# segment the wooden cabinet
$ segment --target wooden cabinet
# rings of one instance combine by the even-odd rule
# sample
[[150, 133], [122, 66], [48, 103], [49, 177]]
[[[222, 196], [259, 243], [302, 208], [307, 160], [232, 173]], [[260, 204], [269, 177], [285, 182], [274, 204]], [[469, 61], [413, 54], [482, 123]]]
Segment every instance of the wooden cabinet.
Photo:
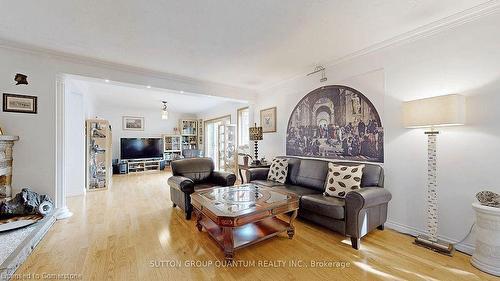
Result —
[[181, 148], [182, 150], [186, 149], [190, 149], [203, 150], [203, 121], [195, 119], [188, 119], [184, 120], [179, 120], [179, 130], [181, 134]]
[[111, 184], [112, 170], [112, 141], [111, 128], [108, 121], [99, 119], [91, 119], [86, 121], [86, 186], [87, 190], [103, 190], [109, 188]]

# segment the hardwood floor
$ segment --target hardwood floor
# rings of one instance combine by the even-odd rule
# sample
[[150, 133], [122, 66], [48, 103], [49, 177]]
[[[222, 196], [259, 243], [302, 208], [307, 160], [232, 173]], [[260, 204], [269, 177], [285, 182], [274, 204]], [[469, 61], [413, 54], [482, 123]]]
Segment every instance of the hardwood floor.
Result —
[[[149, 174], [114, 176], [112, 188], [106, 191], [88, 192], [86, 196], [69, 198], [68, 204], [74, 216], [56, 223], [27, 260], [17, 271], [13, 280], [27, 279], [34, 274], [55, 278], [56, 274], [72, 274], [57, 277], [71, 277], [77, 280], [282, 280], [499, 280], [499, 279], [481, 272], [470, 265], [468, 256], [457, 252], [454, 257], [444, 256], [413, 245], [412, 238], [390, 230], [376, 231], [363, 238], [360, 251], [350, 248], [349, 239], [300, 219], [296, 220], [296, 236], [290, 241], [286, 233], [236, 252], [237, 267], [225, 267], [218, 263], [224, 260], [224, 254], [209, 237], [206, 232], [200, 233], [196, 229], [194, 220], [186, 221], [180, 209], [173, 208], [169, 196], [169, 189], [166, 183], [169, 172], [154, 172]], [[313, 267], [312, 262], [339, 262], [340, 263]]]

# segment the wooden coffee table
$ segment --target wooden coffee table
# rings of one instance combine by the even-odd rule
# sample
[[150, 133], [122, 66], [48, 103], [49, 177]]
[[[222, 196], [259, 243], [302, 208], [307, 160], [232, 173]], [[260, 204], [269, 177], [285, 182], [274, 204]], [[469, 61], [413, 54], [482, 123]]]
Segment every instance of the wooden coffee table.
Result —
[[[245, 247], [274, 236], [286, 230], [289, 238], [293, 238], [295, 231], [293, 222], [296, 217], [299, 206], [299, 198], [294, 194], [269, 188], [258, 187], [252, 184], [245, 184], [231, 187], [217, 187], [212, 189], [197, 191], [191, 195], [191, 200], [197, 220], [196, 225], [200, 232], [204, 228], [219, 245], [223, 250], [227, 260], [233, 260], [235, 250]], [[276, 215], [290, 213], [290, 218], [288, 222], [281, 220]]]

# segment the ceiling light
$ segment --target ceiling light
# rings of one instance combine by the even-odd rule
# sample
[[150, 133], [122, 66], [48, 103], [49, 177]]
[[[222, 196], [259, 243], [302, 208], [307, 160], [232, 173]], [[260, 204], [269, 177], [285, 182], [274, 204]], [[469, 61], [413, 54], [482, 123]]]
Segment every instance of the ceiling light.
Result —
[[146, 88], [151, 89], [151, 86], [149, 85], [147, 85]]
[[111, 81], [107, 79], [103, 80], [107, 83], [109, 83]]
[[161, 115], [162, 120], [167, 120], [168, 118], [168, 112], [167, 105], [167, 101], [162, 101], [163, 105]]
[[182, 90], [179, 92], [182, 94], [185, 92]]

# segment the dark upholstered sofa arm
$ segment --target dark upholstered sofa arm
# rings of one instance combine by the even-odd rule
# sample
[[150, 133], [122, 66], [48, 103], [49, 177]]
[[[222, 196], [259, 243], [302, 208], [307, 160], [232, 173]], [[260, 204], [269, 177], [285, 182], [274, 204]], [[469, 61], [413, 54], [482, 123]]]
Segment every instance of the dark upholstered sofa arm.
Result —
[[267, 180], [267, 177], [269, 172], [269, 168], [251, 168], [246, 171], [246, 174], [247, 182], [250, 182], [256, 180]]
[[225, 172], [219, 171], [214, 171], [211, 176], [213, 182], [221, 186], [233, 186], [236, 180], [236, 175], [232, 173]]
[[194, 182], [190, 179], [186, 177], [178, 176], [173, 176], [168, 179], [168, 184], [170, 187], [178, 189], [185, 193], [190, 194], [194, 192]]
[[359, 248], [359, 239], [367, 233], [376, 228], [383, 226], [387, 219], [387, 206], [392, 197], [391, 193], [386, 189], [376, 186], [378, 187], [366, 187], [347, 193], [345, 200], [345, 208], [346, 234], [351, 237], [351, 241], [353, 241], [353, 247], [357, 249]]
[[346, 207], [349, 209], [355, 209], [359, 210], [382, 204], [389, 202], [392, 198], [391, 193], [387, 190], [383, 188], [377, 187], [365, 187], [360, 189], [349, 192], [346, 196], [345, 201]]

